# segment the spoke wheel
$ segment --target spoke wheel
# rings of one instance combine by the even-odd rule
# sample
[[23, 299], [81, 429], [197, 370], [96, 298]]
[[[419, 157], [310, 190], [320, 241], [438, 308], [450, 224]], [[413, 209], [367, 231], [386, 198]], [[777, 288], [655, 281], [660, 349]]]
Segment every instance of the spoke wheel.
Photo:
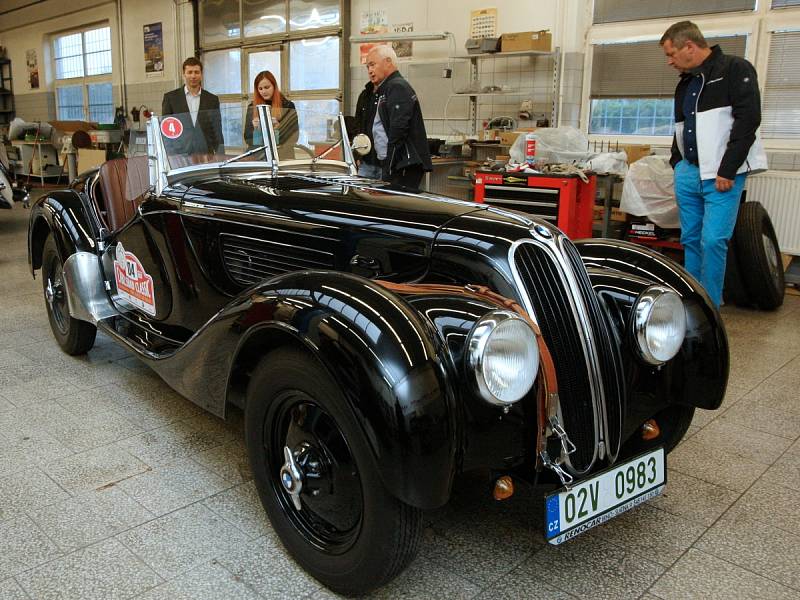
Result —
[[75, 319], [70, 316], [62, 260], [52, 235], [47, 238], [43, 251], [42, 268], [42, 283], [46, 306], [51, 329], [56, 340], [65, 352], [72, 355], [84, 354], [94, 345], [96, 334], [96, 328], [93, 324]]
[[274, 529], [293, 558], [309, 573], [335, 592], [346, 595], [366, 594], [391, 580], [407, 566], [417, 553], [422, 533], [421, 511], [402, 502], [388, 493], [376, 465], [376, 459], [365, 435], [365, 424], [359, 421], [338, 384], [316, 358], [300, 349], [283, 348], [270, 352], [254, 370], [248, 386], [245, 419], [246, 442], [256, 488]]

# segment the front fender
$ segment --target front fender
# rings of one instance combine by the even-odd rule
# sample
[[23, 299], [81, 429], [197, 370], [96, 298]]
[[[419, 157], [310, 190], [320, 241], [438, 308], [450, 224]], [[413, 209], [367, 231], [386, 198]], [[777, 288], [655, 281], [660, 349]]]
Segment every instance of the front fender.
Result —
[[686, 310], [687, 330], [683, 344], [677, 356], [660, 368], [645, 365], [629, 352], [625, 353], [626, 370], [634, 399], [633, 407], [639, 406], [644, 413], [664, 404], [677, 403], [705, 409], [716, 409], [721, 405], [726, 389], [729, 371], [729, 348], [726, 332], [720, 315], [699, 283], [674, 261], [641, 246], [623, 241], [598, 239], [575, 242], [588, 270], [594, 288], [610, 312], [614, 324], [628, 348], [634, 343], [631, 336], [632, 308], [640, 293], [650, 285], [659, 283], [669, 286], [681, 296]]
[[231, 329], [243, 332], [231, 366], [232, 379], [230, 388], [236, 388], [236, 377], [246, 365], [272, 347], [271, 339], [289, 335], [317, 358], [338, 382], [368, 441], [377, 468], [388, 490], [406, 503], [422, 508], [438, 507], [448, 500], [456, 463], [457, 428], [456, 405], [446, 349], [431, 324], [398, 296], [371, 281], [353, 275], [329, 272], [292, 273], [255, 288], [239, 307], [231, 307]]
[[63, 190], [53, 192], [37, 200], [31, 208], [28, 236], [28, 261], [31, 274], [42, 265], [42, 250], [48, 234], [52, 234], [61, 257], [63, 261], [75, 252], [82, 251], [97, 254], [97, 240], [99, 235], [97, 226], [80, 194], [72, 190]]

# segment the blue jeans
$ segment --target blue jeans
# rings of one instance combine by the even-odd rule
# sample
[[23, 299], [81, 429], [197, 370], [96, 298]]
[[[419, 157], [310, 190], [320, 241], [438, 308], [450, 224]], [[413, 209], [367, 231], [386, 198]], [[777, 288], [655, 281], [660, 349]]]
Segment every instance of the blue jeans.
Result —
[[381, 180], [382, 176], [382, 170], [381, 166], [369, 164], [363, 161], [359, 165], [358, 171], [358, 175], [368, 178], [372, 179]]
[[719, 307], [722, 299], [728, 241], [731, 237], [735, 226], [741, 195], [745, 181], [745, 174], [737, 174], [732, 188], [724, 193], [716, 190], [715, 179], [701, 180], [698, 166], [682, 160], [675, 167], [674, 175], [676, 200], [678, 204], [681, 224], [681, 242], [685, 251], [684, 265], [687, 271], [699, 281], [707, 292], [715, 306]]

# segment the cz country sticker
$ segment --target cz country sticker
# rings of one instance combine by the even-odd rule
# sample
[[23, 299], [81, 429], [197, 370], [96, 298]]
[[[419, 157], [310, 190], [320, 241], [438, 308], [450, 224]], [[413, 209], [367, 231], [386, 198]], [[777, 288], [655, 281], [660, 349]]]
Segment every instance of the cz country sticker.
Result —
[[182, 135], [183, 131], [183, 124], [179, 119], [170, 116], [161, 120], [161, 131], [164, 136], [169, 139], [176, 139]]
[[139, 260], [133, 253], [125, 251], [122, 244], [118, 243], [116, 249], [114, 263], [114, 270], [117, 289], [120, 297], [132, 305], [150, 315], [155, 316], [156, 312], [153, 283], [153, 278], [145, 272]]

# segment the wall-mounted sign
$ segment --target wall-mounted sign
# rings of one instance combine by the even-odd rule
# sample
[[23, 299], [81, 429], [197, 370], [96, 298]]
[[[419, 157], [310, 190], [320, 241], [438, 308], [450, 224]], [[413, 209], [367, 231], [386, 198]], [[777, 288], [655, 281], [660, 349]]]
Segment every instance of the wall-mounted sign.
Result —
[[159, 73], [163, 73], [164, 69], [163, 37], [162, 28], [162, 22], [142, 26], [143, 28], [145, 70], [146, 74]]
[[26, 60], [28, 75], [28, 80], [30, 89], [37, 89], [40, 87], [39, 78], [38, 61], [36, 49], [26, 50]]

